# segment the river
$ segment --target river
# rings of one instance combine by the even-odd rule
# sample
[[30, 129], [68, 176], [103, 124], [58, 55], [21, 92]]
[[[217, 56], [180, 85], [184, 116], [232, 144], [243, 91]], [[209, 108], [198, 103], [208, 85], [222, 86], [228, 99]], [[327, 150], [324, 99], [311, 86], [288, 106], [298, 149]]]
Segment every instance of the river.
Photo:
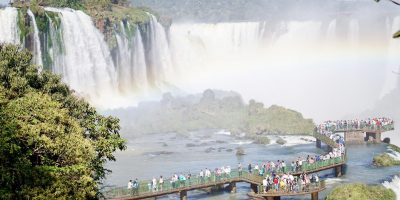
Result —
[[[283, 136], [289, 142], [284, 145], [275, 144], [276, 136], [271, 136], [271, 144], [267, 145], [253, 144], [251, 140], [231, 136], [228, 132], [220, 131], [205, 130], [203, 131], [193, 132], [187, 135], [171, 133], [147, 135], [128, 139], [127, 150], [117, 153], [117, 161], [109, 163], [107, 167], [113, 171], [105, 181], [105, 185], [125, 186], [130, 179], [138, 178], [139, 180], [157, 178], [161, 175], [169, 178], [173, 173], [196, 174], [202, 169], [219, 167], [228, 165], [235, 169], [240, 161], [245, 167], [249, 163], [258, 163], [269, 161], [285, 160], [287, 162], [294, 160], [300, 156], [304, 158], [308, 155], [321, 154], [325, 152], [315, 147], [315, 139], [308, 136]], [[387, 184], [399, 192], [400, 188], [396, 187], [396, 179], [391, 183], [393, 176], [399, 174], [400, 167], [377, 168], [371, 165], [373, 155], [388, 151], [386, 144], [367, 144], [365, 145], [352, 145], [347, 147], [347, 154], [348, 158], [345, 175], [336, 179], [332, 170], [320, 172], [319, 176], [327, 181], [327, 190], [320, 193], [320, 200], [324, 198], [334, 187], [344, 183], [361, 182], [371, 184], [378, 184], [389, 180]], [[245, 183], [239, 183], [237, 194], [232, 194], [227, 191], [208, 194], [201, 191], [192, 191], [188, 193], [188, 199], [213, 199], [217, 200], [228, 199], [240, 200], [249, 198], [246, 193], [250, 191], [249, 185]], [[235, 156], [235, 149], [240, 146], [245, 150], [246, 156]], [[170, 195], [159, 199], [179, 199], [179, 195]], [[310, 195], [294, 197], [282, 199], [309, 199]]]

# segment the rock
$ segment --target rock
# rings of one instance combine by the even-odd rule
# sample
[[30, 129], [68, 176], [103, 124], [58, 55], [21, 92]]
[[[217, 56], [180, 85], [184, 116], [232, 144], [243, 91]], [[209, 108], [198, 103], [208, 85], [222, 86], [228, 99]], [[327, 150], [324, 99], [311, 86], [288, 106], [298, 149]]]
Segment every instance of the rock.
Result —
[[245, 151], [244, 150], [242, 147], [238, 147], [236, 150], [236, 155], [239, 156], [246, 155]]
[[383, 141], [385, 143], [390, 144], [390, 138], [384, 138]]
[[211, 147], [208, 148], [204, 151], [207, 153], [209, 153], [216, 150], [215, 148]]
[[281, 138], [280, 138], [275, 142], [278, 144], [283, 145], [287, 143], [287, 141]]
[[226, 141], [217, 140], [216, 143], [220, 144], [227, 143]]
[[186, 143], [186, 147], [196, 147], [197, 145], [192, 143], [188, 143], [187, 145]]
[[226, 152], [232, 152], [234, 150], [232, 149], [226, 149]]
[[162, 146], [165, 147], [169, 146], [168, 145], [167, 143], [163, 142], [162, 141]]

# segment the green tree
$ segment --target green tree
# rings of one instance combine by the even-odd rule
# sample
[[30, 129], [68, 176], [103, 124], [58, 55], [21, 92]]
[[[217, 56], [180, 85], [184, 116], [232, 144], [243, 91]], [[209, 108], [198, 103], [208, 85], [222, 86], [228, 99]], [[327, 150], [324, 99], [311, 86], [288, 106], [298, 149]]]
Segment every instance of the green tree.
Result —
[[95, 198], [98, 193], [99, 184], [108, 172], [104, 167], [106, 162], [115, 160], [113, 152], [125, 149], [125, 140], [119, 136], [119, 120], [115, 118], [102, 116], [84, 100], [74, 95], [72, 91], [62, 82], [59, 76], [46, 72], [39, 74], [36, 67], [30, 64], [32, 56], [30, 52], [11, 45], [0, 45], [0, 197], [8, 199], [24, 199], [28, 198], [45, 199], [86, 199]]

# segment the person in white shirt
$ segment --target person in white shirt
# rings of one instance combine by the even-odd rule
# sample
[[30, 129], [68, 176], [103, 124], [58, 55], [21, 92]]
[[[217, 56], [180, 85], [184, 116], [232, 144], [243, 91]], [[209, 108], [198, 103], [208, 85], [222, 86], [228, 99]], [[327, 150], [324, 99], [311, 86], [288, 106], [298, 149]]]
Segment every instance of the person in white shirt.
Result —
[[131, 179], [128, 183], [127, 189], [132, 189], [133, 188], [133, 184]]

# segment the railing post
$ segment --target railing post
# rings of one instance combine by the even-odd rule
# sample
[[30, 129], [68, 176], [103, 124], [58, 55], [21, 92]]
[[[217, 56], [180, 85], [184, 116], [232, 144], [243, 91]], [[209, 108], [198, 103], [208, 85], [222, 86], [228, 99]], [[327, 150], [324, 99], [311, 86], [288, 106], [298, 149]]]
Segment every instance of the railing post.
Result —
[[180, 193], [180, 199], [183, 200], [187, 200], [187, 191], [186, 190], [182, 190]]
[[335, 169], [335, 177], [341, 177], [342, 175], [342, 165], [338, 165], [340, 166], [336, 166]]
[[318, 200], [318, 192], [314, 192], [312, 193], [311, 194], [311, 200]]
[[231, 181], [230, 186], [231, 193], [236, 193], [237, 192], [236, 183], [237, 182], [232, 182]]

